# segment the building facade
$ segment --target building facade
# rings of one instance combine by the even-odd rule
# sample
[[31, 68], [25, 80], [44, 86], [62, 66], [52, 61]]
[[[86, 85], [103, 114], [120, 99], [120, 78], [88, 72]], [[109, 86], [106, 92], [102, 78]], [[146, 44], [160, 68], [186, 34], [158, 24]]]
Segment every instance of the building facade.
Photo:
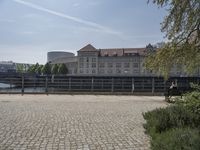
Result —
[[78, 51], [78, 74], [81, 75], [87, 75], [116, 76], [131, 76], [135, 75], [136, 76], [141, 75], [142, 71], [144, 73], [142, 74], [147, 73], [142, 69], [143, 61], [143, 54], [144, 50], [143, 48], [137, 49], [100, 49], [98, 50], [91, 45], [87, 45], [87, 46], [83, 48]]
[[[159, 75], [149, 70], [144, 67], [144, 60], [146, 56], [147, 53], [156, 51], [156, 48], [149, 44], [149, 45], [144, 48], [125, 48], [103, 49], [97, 49], [90, 44], [88, 44], [88, 45], [82, 48], [77, 52], [78, 54], [77, 56], [69, 57], [61, 57], [51, 62], [52, 64], [57, 63], [65, 63], [68, 68], [69, 72], [69, 75], [88, 76], [156, 76]], [[171, 69], [170, 76], [188, 76], [187, 74], [183, 72], [178, 69], [177, 70], [178, 66], [175, 66]], [[199, 76], [200, 72], [198, 71], [193, 75], [195, 76]]]
[[20, 67], [22, 68], [25, 73], [32, 64], [18, 63], [17, 63], [10, 61], [0, 61], [0, 72], [17, 72], [19, 66]]
[[68, 74], [71, 75], [76, 75], [77, 73], [77, 56], [76, 58], [75, 54], [69, 52], [57, 51], [51, 51], [53, 52], [48, 52], [47, 55], [47, 62], [51, 64], [60, 64], [64, 63], [68, 69]]
[[16, 67], [15, 63], [14, 63], [11, 61], [0, 61], [0, 72], [16, 72]]

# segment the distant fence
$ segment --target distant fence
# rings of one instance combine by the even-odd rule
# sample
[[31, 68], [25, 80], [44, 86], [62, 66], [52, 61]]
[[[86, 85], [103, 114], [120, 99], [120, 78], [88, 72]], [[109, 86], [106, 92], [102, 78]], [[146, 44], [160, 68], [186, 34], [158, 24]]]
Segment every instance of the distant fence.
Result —
[[176, 81], [179, 89], [183, 91], [190, 90], [190, 82], [200, 84], [200, 77], [171, 77], [166, 81], [161, 77], [120, 77], [112, 76], [114, 77], [106, 76], [71, 76], [51, 75], [45, 76], [25, 74], [7, 74], [3, 73], [5, 74], [0, 74], [0, 93], [23, 93], [21, 94], [28, 93], [59, 93], [80, 92], [93, 93], [97, 92], [122, 93], [128, 93], [132, 94], [137, 93], [153, 93], [151, 94], [160, 93], [164, 93], [170, 86], [172, 81]]

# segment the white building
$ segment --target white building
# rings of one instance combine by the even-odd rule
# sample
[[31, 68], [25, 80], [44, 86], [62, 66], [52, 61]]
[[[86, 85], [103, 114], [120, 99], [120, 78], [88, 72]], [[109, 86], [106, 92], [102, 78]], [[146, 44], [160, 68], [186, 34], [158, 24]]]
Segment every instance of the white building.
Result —
[[[49, 61], [49, 62], [53, 64], [58, 63], [65, 63], [67, 66], [69, 71], [69, 75], [88, 76], [153, 76], [158, 75], [148, 70], [144, 67], [144, 60], [148, 52], [155, 52], [156, 48], [149, 44], [149, 45], [144, 48], [123, 48], [101, 49], [97, 49], [90, 44], [89, 44], [84, 47], [79, 50], [78, 49], [78, 54], [77, 56], [67, 57], [62, 55], [62, 57], [57, 57], [56, 59]], [[177, 69], [177, 65], [173, 67], [170, 73], [171, 76], [186, 76], [188, 75], [184, 73]], [[195, 76], [199, 76], [200, 74], [198, 71], [195, 75]]]

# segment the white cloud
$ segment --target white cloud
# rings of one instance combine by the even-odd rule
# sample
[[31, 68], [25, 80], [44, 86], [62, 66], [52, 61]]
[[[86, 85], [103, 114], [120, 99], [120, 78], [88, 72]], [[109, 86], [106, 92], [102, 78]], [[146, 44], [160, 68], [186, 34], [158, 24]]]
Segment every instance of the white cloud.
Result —
[[61, 13], [57, 11], [51, 10], [35, 4], [22, 0], [12, 0], [15, 2], [26, 6], [34, 9], [39, 10], [43, 12], [45, 12], [55, 16], [59, 17], [79, 23], [89, 26], [93, 28], [95, 28], [101, 31], [102, 32], [106, 33], [120, 36], [122, 35], [121, 32], [116, 31], [107, 27], [94, 22], [81, 19], [82, 18], [75, 17]]

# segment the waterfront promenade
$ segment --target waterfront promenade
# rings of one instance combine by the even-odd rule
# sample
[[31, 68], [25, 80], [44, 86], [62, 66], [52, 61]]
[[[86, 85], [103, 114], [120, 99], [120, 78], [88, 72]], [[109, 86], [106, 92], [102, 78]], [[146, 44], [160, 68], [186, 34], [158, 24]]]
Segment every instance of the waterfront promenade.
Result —
[[17, 95], [0, 95], [0, 149], [14, 149], [18, 150], [33, 149], [39, 149], [43, 150], [47, 149], [72, 150], [95, 150], [97, 149], [102, 150], [106, 149], [110, 150], [114, 149], [119, 150], [123, 150], [127, 149], [132, 150], [149, 150], [149, 137], [144, 133], [143, 124], [145, 122], [142, 116], [142, 113], [159, 107], [165, 107], [164, 97], [130, 96], [114, 96], [92, 95], [23, 95], [25, 96]]

